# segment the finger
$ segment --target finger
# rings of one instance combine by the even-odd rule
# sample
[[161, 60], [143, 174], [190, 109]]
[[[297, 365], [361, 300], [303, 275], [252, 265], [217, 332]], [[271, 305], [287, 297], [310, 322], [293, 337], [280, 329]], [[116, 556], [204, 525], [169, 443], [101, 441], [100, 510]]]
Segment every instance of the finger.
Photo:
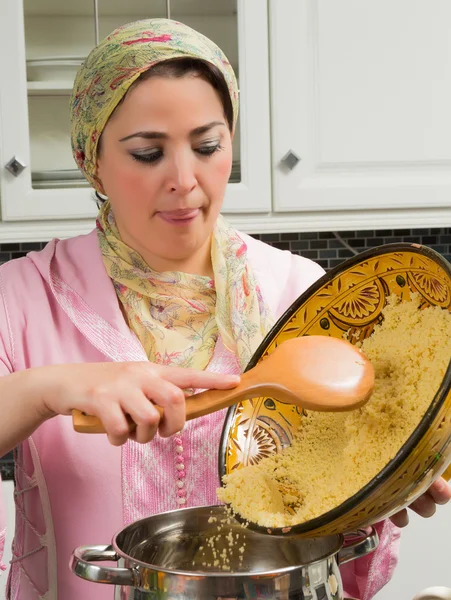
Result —
[[130, 436], [130, 426], [125, 415], [118, 403], [110, 403], [108, 407], [98, 411], [96, 415], [101, 421], [105, 429], [110, 443], [115, 446], [119, 446], [124, 444]]
[[191, 388], [200, 389], [229, 389], [237, 386], [240, 381], [239, 375], [228, 375], [190, 369], [186, 369], [182, 368], [161, 366], [160, 376], [175, 385], [183, 389]]
[[428, 490], [428, 494], [431, 496], [435, 503], [441, 505], [445, 504], [451, 500], [451, 486], [442, 478], [440, 478], [434, 482]]
[[186, 413], [184, 392], [177, 386], [164, 379], [154, 377], [143, 387], [143, 391], [147, 398], [157, 405], [163, 408], [163, 417], [160, 422], [159, 428], [159, 432], [162, 437], [168, 437], [181, 430], [184, 426]]
[[409, 522], [409, 517], [408, 512], [405, 508], [403, 510], [393, 515], [390, 519], [393, 523], [395, 525], [400, 528], [406, 527], [407, 526]]
[[161, 417], [160, 413], [154, 405], [141, 391], [136, 391], [132, 392], [128, 392], [121, 402], [122, 410], [129, 415], [132, 420], [136, 425], [136, 429], [130, 434], [130, 438], [140, 443], [146, 443], [153, 439], [157, 431]]
[[424, 518], [430, 518], [435, 514], [436, 510], [436, 504], [433, 498], [428, 494], [430, 493], [425, 493], [412, 503], [409, 508], [419, 515]]
[[130, 439], [139, 443], [144, 444], [150, 442], [154, 438], [157, 433], [158, 429], [158, 425], [139, 425], [132, 431], [129, 437]]

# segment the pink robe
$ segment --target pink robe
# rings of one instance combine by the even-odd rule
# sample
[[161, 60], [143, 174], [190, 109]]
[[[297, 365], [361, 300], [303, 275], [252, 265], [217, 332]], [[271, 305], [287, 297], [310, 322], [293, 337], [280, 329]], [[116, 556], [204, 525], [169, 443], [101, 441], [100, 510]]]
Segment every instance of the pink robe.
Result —
[[[225, 411], [188, 423], [180, 436], [167, 439], [157, 438], [145, 446], [129, 442], [121, 448], [111, 446], [104, 435], [84, 435], [73, 432], [71, 417], [59, 416], [44, 423], [16, 450], [16, 528], [8, 600], [78, 600], [82, 599], [113, 600], [113, 587], [84, 581], [72, 574], [68, 567], [71, 552], [79, 545], [110, 543], [113, 534], [132, 521], [154, 513], [186, 506], [217, 504], [215, 490], [219, 484], [217, 470], [217, 452]], [[105, 271], [95, 232], [68, 240], [50, 242], [43, 251], [7, 263], [0, 268], [0, 375], [32, 367], [62, 363], [147, 360], [144, 351], [122, 316], [112, 283]], [[262, 292], [275, 317], [279, 317], [299, 295], [324, 273], [322, 269], [311, 261], [273, 248], [242, 234], [248, 248], [248, 257]], [[389, 521], [378, 525], [381, 542], [377, 552], [341, 567], [346, 594], [368, 600], [389, 580], [396, 564], [399, 532]], [[222, 372], [238, 372], [237, 361], [218, 341], [209, 369]], [[5, 533], [4, 513], [0, 493], [0, 565]], [[183, 477], [185, 496], [176, 484]]]

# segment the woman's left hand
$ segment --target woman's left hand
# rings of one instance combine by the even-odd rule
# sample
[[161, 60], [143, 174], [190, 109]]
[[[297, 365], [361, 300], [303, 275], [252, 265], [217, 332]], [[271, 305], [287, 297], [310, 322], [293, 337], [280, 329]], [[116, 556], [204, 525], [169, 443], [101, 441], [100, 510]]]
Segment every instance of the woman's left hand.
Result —
[[[420, 515], [421, 517], [428, 518], [434, 515], [436, 511], [436, 506], [445, 504], [451, 500], [451, 486], [442, 478], [440, 478], [434, 482], [426, 492], [411, 504], [408, 508]], [[391, 521], [398, 527], [405, 527], [409, 522], [408, 510], [404, 509], [391, 517]]]

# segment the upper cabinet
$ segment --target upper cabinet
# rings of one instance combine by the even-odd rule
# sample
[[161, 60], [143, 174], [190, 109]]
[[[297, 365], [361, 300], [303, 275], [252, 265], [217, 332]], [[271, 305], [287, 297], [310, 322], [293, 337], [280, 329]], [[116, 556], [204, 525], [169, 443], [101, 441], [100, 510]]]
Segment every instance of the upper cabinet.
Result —
[[[270, 28], [271, 92], [274, 198], [274, 210], [278, 212], [291, 211], [349, 211], [451, 207], [451, 2], [444, 0], [429, 2], [422, 0], [292, 0], [270, 0], [269, 23]], [[389, 215], [386, 225], [392, 227]]]
[[271, 211], [270, 125], [269, 116], [269, 72], [267, 8], [265, 0], [130, 0], [79, 0], [70, 3], [55, 0], [3, 0], [0, 4], [0, 97], [0, 171], [2, 219], [8, 221], [94, 218], [96, 211], [93, 192], [79, 172], [72, 157], [70, 142], [69, 99], [76, 71], [95, 44], [118, 26], [137, 19], [168, 16], [181, 21], [205, 34], [222, 48], [233, 65], [239, 81], [241, 105], [240, 115], [234, 142], [233, 168], [225, 199], [224, 211], [234, 213]]
[[[223, 209], [235, 225], [248, 232], [412, 227], [451, 225], [451, 2], [447, 0], [247, 0], [81, 0], [74, 2], [51, 0], [0, 0], [0, 172], [2, 220], [19, 229], [38, 221], [44, 240], [50, 235], [73, 234], [89, 226], [96, 212], [93, 193], [77, 170], [71, 154], [69, 134], [69, 98], [76, 70], [96, 42], [120, 24], [143, 18], [168, 16], [182, 21], [210, 37], [226, 52], [237, 74], [240, 88], [240, 117], [234, 141], [233, 169]], [[7, 225], [0, 223], [0, 231], [6, 235]], [[22, 239], [40, 238], [23, 233]]]

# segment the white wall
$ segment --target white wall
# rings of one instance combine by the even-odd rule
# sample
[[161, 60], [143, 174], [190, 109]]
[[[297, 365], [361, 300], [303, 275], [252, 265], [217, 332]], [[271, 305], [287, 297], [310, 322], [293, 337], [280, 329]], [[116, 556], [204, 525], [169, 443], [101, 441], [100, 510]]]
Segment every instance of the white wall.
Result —
[[376, 596], [377, 600], [412, 600], [417, 593], [429, 587], [442, 586], [451, 588], [451, 554], [450, 550], [451, 532], [451, 505], [438, 507], [436, 515], [429, 519], [420, 518], [415, 513], [410, 513], [410, 523], [402, 532], [400, 558], [398, 566], [391, 582]]

